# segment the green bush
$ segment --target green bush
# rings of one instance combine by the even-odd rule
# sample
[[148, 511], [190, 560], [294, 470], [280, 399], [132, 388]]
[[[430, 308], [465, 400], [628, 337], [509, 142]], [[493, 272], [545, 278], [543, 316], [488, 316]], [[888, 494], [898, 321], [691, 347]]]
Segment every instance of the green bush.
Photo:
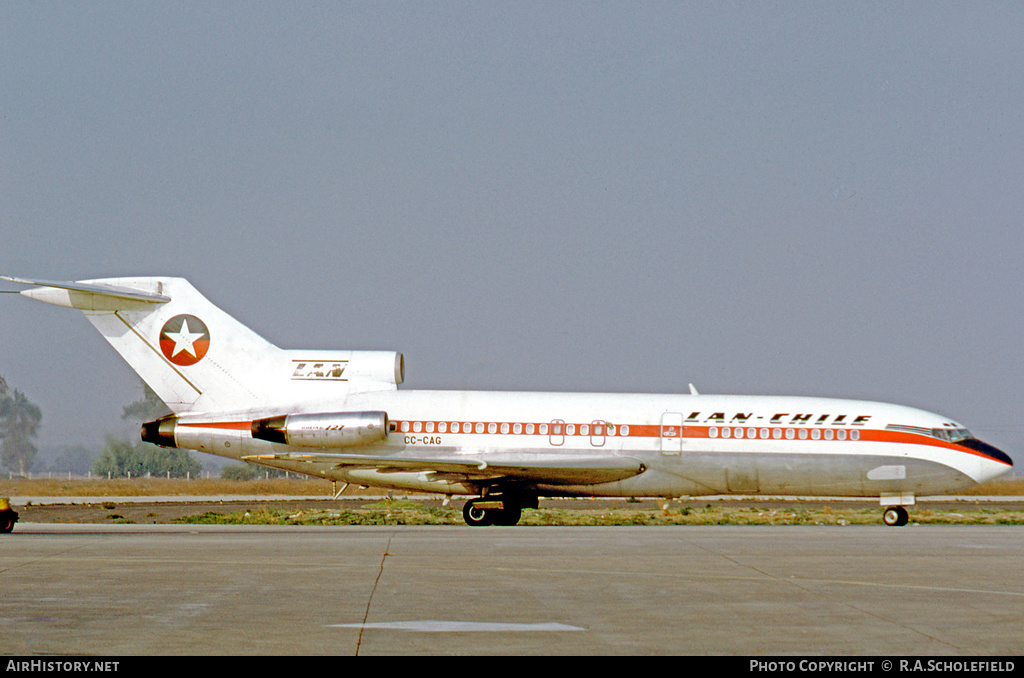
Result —
[[107, 476], [112, 478], [143, 477], [148, 474], [160, 477], [199, 477], [203, 466], [185, 450], [173, 450], [161, 448], [151, 444], [118, 439], [108, 436], [106, 444], [97, 460], [93, 463], [92, 473], [101, 477]]
[[263, 470], [250, 464], [231, 464], [222, 468], [220, 474], [220, 478], [225, 480], [240, 481], [249, 481], [264, 476]]

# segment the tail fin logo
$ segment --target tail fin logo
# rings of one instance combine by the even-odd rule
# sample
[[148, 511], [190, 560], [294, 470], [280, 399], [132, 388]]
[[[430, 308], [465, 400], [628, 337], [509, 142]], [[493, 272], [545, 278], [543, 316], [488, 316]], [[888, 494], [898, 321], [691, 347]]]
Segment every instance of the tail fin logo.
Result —
[[200, 361], [207, 353], [210, 343], [210, 335], [205, 323], [194, 315], [183, 314], [173, 317], [165, 323], [160, 333], [159, 340], [160, 347], [165, 357], [175, 365], [184, 366], [192, 365]]

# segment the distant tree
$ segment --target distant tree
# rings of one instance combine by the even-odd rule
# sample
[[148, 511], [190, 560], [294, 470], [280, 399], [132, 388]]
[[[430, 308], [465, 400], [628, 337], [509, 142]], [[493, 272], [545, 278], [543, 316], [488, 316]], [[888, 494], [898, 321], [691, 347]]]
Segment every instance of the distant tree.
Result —
[[0, 377], [0, 431], [0, 435], [3, 439], [2, 448], [0, 452], [4, 466], [23, 475], [30, 469], [37, 450], [31, 439], [37, 436], [42, 415], [39, 407], [33, 403], [22, 393], [16, 389], [10, 393], [6, 382]]
[[[202, 466], [187, 450], [167, 449], [138, 440], [131, 441], [108, 436], [99, 457], [92, 464], [92, 473], [100, 476], [121, 477], [137, 477], [146, 475], [180, 477], [192, 476], [197, 477], [202, 473]], [[143, 398], [123, 407], [122, 419], [143, 422], [151, 421], [171, 413], [167, 407], [147, 384], [143, 383]]]
[[50, 461], [49, 470], [57, 472], [69, 472], [80, 475], [90, 471], [97, 454], [96, 450], [87, 448], [82, 445], [60, 447]]
[[123, 408], [122, 419], [129, 421], [148, 422], [172, 413], [166, 405], [147, 384], [143, 381], [143, 398], [128, 405]]
[[[9, 388], [5, 379], [0, 375], [0, 439], [4, 438], [6, 420], [11, 407], [11, 396], [9, 392]], [[6, 463], [6, 456], [2, 459]]]
[[260, 474], [260, 470], [254, 466], [249, 464], [242, 465], [240, 464], [229, 464], [222, 468], [220, 474], [220, 479], [239, 481], [246, 481], [256, 479]]
[[[0, 421], [5, 420], [10, 409], [12, 399], [10, 394], [8, 385], [2, 376], [0, 376]], [[0, 438], [3, 434], [1, 428], [0, 430]]]
[[169, 450], [145, 443], [128, 441], [108, 436], [106, 443], [98, 459], [93, 463], [92, 472], [98, 476], [123, 477], [137, 477], [149, 474], [157, 476], [185, 477], [189, 475], [196, 478], [202, 473], [202, 465], [185, 450]]

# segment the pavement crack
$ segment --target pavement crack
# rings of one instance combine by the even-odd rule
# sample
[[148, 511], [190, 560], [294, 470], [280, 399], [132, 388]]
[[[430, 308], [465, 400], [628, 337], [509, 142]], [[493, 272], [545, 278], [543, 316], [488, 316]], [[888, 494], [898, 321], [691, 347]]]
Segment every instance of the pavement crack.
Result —
[[40, 563], [64, 556], [92, 545], [93, 544], [82, 543], [65, 548], [61, 550], [46, 554], [40, 557], [18, 562], [10, 566], [0, 566], [0, 574], [6, 574], [17, 569], [36, 566]]
[[368, 599], [363, 618], [361, 623], [356, 645], [355, 656], [359, 656], [360, 649], [364, 630], [369, 616], [372, 603], [377, 587], [382, 576], [387, 558], [390, 554], [390, 546], [393, 535], [390, 535], [381, 558], [379, 570], [378, 572]]

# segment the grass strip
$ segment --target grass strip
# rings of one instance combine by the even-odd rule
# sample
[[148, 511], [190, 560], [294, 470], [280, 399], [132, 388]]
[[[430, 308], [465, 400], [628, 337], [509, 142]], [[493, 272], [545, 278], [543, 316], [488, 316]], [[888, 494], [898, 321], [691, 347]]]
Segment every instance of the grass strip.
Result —
[[[709, 505], [674, 506], [667, 511], [623, 508], [586, 510], [547, 508], [524, 511], [519, 525], [546, 526], [706, 525], [881, 525], [882, 511], [876, 506], [861, 509], [741, 507], [734, 508]], [[174, 522], [190, 524], [305, 525], [464, 525], [460, 509], [452, 507], [431, 508], [406, 500], [375, 502], [351, 508], [291, 512], [277, 509], [263, 509], [232, 513], [208, 512], [179, 519]], [[1024, 512], [981, 508], [966, 509], [956, 511], [921, 509], [911, 510], [911, 524], [976, 525], [1024, 525]]]

